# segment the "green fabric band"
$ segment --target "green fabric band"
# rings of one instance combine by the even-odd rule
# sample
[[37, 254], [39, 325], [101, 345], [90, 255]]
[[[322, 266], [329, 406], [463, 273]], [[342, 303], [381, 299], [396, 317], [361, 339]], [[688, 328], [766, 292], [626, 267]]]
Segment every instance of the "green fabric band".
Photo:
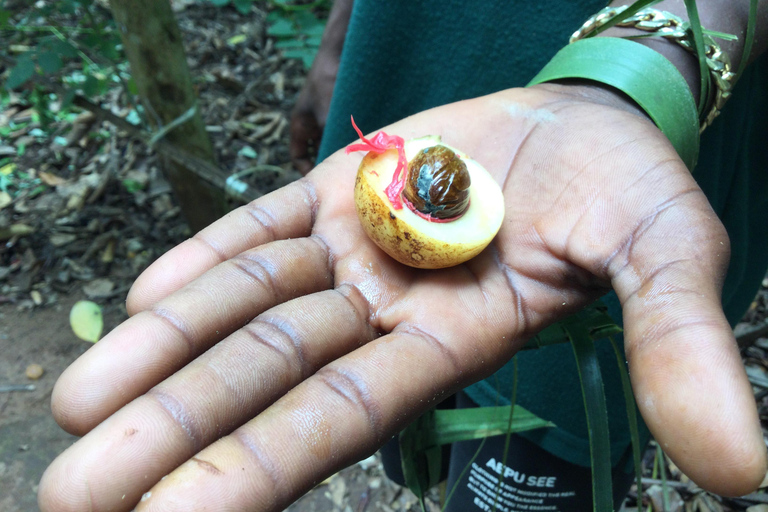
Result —
[[692, 94], [684, 78], [673, 64], [657, 52], [639, 43], [619, 38], [598, 37], [580, 40], [561, 49], [531, 81], [528, 86], [550, 81], [571, 78], [583, 78], [606, 84], [619, 89], [630, 97], [643, 109], [670, 141], [685, 164], [692, 172], [697, 161], [699, 150], [699, 124], [697, 110]]

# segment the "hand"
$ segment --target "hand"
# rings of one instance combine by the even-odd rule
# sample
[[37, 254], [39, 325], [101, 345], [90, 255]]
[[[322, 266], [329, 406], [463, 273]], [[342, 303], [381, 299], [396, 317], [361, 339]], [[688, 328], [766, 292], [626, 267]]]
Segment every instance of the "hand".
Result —
[[437, 400], [498, 370], [532, 334], [614, 288], [623, 305], [627, 355], [639, 408], [659, 443], [686, 474], [702, 487], [726, 495], [744, 494], [756, 488], [766, 471], [766, 453], [750, 387], [720, 303], [720, 288], [728, 261], [728, 237], [696, 183], [659, 130], [621, 101], [589, 88], [553, 84], [505, 92], [424, 112], [384, 129], [407, 138], [437, 133], [478, 160], [503, 184], [507, 205], [505, 222], [493, 245], [466, 265], [439, 271], [418, 271], [393, 262], [365, 237], [354, 210], [352, 188], [360, 155], [335, 154], [304, 179], [242, 207], [163, 256], [138, 279], [127, 299], [132, 316], [87, 352], [62, 375], [52, 395], [55, 418], [67, 431], [86, 435], [51, 464], [39, 485], [42, 511], [119, 510], [280, 510], [331, 473], [368, 455]]

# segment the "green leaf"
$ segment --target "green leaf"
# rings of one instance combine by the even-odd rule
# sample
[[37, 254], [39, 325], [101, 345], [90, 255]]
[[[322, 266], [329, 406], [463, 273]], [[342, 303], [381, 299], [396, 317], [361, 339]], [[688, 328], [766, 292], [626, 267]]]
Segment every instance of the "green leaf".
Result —
[[274, 44], [274, 48], [284, 50], [291, 49], [304, 48], [304, 44], [302, 41], [295, 39], [283, 39], [278, 41]]
[[443, 409], [435, 410], [433, 419], [434, 433], [428, 438], [428, 442], [438, 446], [461, 441], [483, 438], [513, 432], [518, 432], [542, 428], [555, 427], [553, 423], [539, 417], [519, 405], [514, 406], [482, 407], [467, 409]]
[[138, 181], [129, 179], [123, 179], [122, 184], [129, 193], [134, 194], [144, 188], [144, 184]]
[[313, 54], [308, 54], [302, 57], [302, 62], [305, 69], [308, 70], [312, 67], [313, 61], [314, 61], [315, 53], [311, 53]]
[[99, 81], [96, 77], [92, 75], [88, 75], [85, 80], [81, 86], [81, 88], [84, 94], [89, 97], [93, 97], [97, 95], [99, 91]]
[[236, 45], [246, 41], [247, 37], [243, 34], [239, 34], [230, 38], [226, 41], [228, 45], [232, 46], [236, 46]]
[[314, 35], [309, 35], [305, 40], [305, 44], [310, 47], [316, 48], [320, 48], [319, 47], [321, 43], [322, 37], [321, 35], [316, 36]]
[[74, 14], [76, 10], [77, 4], [74, 0], [63, 0], [59, 5], [59, 9], [61, 13], [66, 14]]
[[24, 84], [35, 75], [35, 65], [28, 52], [17, 59], [16, 65], [12, 68], [6, 81], [5, 88], [9, 90], [12, 90]]
[[300, 29], [302, 33], [311, 28], [322, 24], [314, 14], [310, 11], [306, 10], [293, 13], [293, 18], [295, 23]]
[[226, 5], [230, 4], [231, 0], [209, 0], [211, 4], [212, 4], [218, 7], [226, 6]]
[[122, 43], [118, 35], [105, 36], [102, 34], [101, 41], [97, 44], [96, 48], [99, 53], [109, 61], [119, 61], [122, 57]]
[[421, 499], [424, 492], [439, 482], [442, 455], [441, 446], [464, 440], [481, 439], [510, 432], [516, 432], [554, 426], [554, 424], [538, 417], [522, 407], [516, 406], [486, 407], [466, 409], [442, 409], [429, 411], [420, 417], [400, 433], [399, 439], [403, 472], [408, 488]]
[[750, 0], [750, 7], [744, 46], [736, 79], [740, 78], [748, 63], [755, 36], [757, 17], [758, 0]]
[[[502, 467], [506, 467], [512, 431], [511, 426], [514, 418], [513, 414], [516, 403], [518, 379], [518, 374], [517, 359], [515, 355], [513, 358], [513, 380], [512, 393], [510, 399], [510, 403], [513, 407], [510, 411], [508, 422], [507, 432], [505, 440], [504, 450], [502, 460]], [[496, 488], [496, 493], [494, 499], [494, 509], [496, 508], [497, 502], [501, 492], [502, 479], [500, 477]]]
[[103, 320], [101, 308], [96, 303], [89, 301], [79, 301], [73, 305], [70, 314], [70, 324], [75, 335], [81, 339], [94, 343], [98, 341], [103, 330]]
[[62, 68], [63, 64], [61, 59], [58, 54], [53, 52], [47, 51], [39, 53], [37, 59], [38, 64], [44, 73], [49, 74], [56, 73]]
[[400, 433], [399, 442], [402, 470], [406, 486], [420, 499], [424, 511], [424, 493], [439, 480], [439, 468], [436, 474], [430, 469], [441, 463], [442, 453], [440, 447], [434, 445], [429, 448], [424, 448], [428, 443], [425, 438], [433, 429], [434, 410], [425, 413]]
[[318, 23], [311, 25], [307, 27], [303, 27], [302, 31], [306, 36], [311, 37], [321, 37], [325, 29], [325, 22], [318, 19]]
[[569, 336], [563, 325], [567, 322], [577, 322], [584, 326], [589, 332], [593, 340], [601, 339], [612, 335], [621, 333], [622, 329], [618, 326], [608, 313], [607, 307], [601, 300], [597, 300], [582, 310], [560, 323], [554, 324], [546, 328], [524, 346], [523, 349], [536, 349], [545, 347], [554, 344], [566, 343], [570, 342]]
[[602, 378], [593, 341], [590, 336], [589, 331], [577, 322], [565, 321], [564, 328], [568, 331], [576, 360], [585, 406], [590, 445], [590, 453], [593, 482], [593, 503], [595, 512], [608, 512], [613, 511], [612, 474], [607, 412]]
[[253, 0], [234, 0], [233, 4], [236, 10], [242, 14], [247, 15], [251, 13]]
[[65, 109], [71, 106], [76, 94], [76, 90], [68, 87], [61, 101], [61, 109]]
[[70, 44], [68, 42], [57, 39], [53, 39], [48, 46], [54, 52], [58, 53], [61, 57], [68, 58], [74, 58], [78, 56], [77, 50]]
[[284, 37], [293, 36], [297, 33], [293, 23], [289, 19], [283, 18], [279, 18], [272, 24], [271, 24], [267, 30], [267, 35], [275, 37]]
[[8, 20], [9, 20], [12, 14], [10, 11], [0, 8], [0, 28], [9, 28], [8, 24]]
[[717, 38], [728, 41], [738, 41], [738, 36], [731, 34], [723, 32], [712, 30], [702, 28], [702, 33], [714, 38]]
[[640, 511], [642, 502], [642, 477], [641, 456], [642, 458], [638, 426], [637, 408], [629, 377], [627, 368], [622, 353], [613, 338], [609, 336], [609, 340], [616, 356], [621, 379], [631, 438], [633, 454], [633, 461], [636, 479], [637, 493], [637, 507]]
[[283, 56], [288, 59], [301, 59], [308, 55], [312, 55], [315, 54], [311, 50], [307, 48], [300, 47], [293, 49], [287, 49], [282, 52]]
[[659, 462], [660, 474], [662, 485], [662, 504], [663, 510], [667, 511], [671, 510], [670, 504], [668, 482], [667, 476], [665, 455], [660, 445], [656, 444], [656, 457]]
[[696, 53], [699, 63], [701, 82], [700, 96], [698, 109], [700, 120], [705, 115], [704, 110], [707, 104], [709, 97], [710, 76], [706, 61], [706, 55], [704, 49], [704, 43], [702, 29], [695, 0], [684, 0], [690, 22]]
[[130, 94], [134, 95], [138, 95], [138, 87], [133, 77], [130, 77], [127, 81], [127, 88]]

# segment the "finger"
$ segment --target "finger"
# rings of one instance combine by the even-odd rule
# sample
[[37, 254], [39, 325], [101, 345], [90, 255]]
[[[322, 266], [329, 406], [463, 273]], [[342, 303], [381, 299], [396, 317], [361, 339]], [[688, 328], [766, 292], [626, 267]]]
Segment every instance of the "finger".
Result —
[[300, 180], [235, 210], [162, 256], [140, 275], [129, 292], [126, 305], [130, 315], [146, 309], [198, 277], [214, 266], [248, 249], [276, 240], [305, 237], [310, 234], [316, 205], [316, 198], [311, 181]]
[[274, 242], [246, 252], [219, 265], [176, 293], [123, 323], [72, 364], [60, 377], [53, 391], [52, 406], [54, 416], [64, 430], [82, 435], [128, 402], [184, 366], [215, 343], [267, 309], [292, 298], [330, 288], [333, 283], [326, 246], [314, 237], [296, 240]]
[[462, 369], [474, 374], [477, 369], [472, 363], [464, 366], [463, 361], [473, 361], [476, 354], [466, 342], [464, 348], [435, 339], [423, 332], [405, 330], [382, 338], [325, 367], [255, 419], [198, 454], [196, 459], [205, 463], [187, 462], [154, 487], [137, 509], [146, 512], [186, 510], [194, 506], [204, 509], [227, 501], [233, 510], [279, 511], [327, 475], [370, 454], [422, 411], [443, 397], [447, 390], [456, 389], [466, 383]]
[[[731, 329], [723, 313], [720, 299], [721, 285], [728, 264], [728, 236], [701, 194], [687, 194], [663, 206], [649, 219], [612, 263], [613, 282], [624, 308], [626, 348], [637, 403], [656, 440], [682, 471], [703, 488], [722, 495], [743, 495], [756, 489], [766, 473], [766, 451], [753, 397]], [[672, 207], [674, 202], [688, 206], [681, 209]]]
[[[374, 334], [367, 322], [367, 305], [359, 292], [349, 286], [299, 298], [269, 310], [173, 376], [114, 415], [60, 456], [47, 471], [40, 484], [41, 510], [127, 510], [158, 480], [211, 442], [252, 418], [282, 394], [329, 361], [341, 356], [373, 338]], [[200, 459], [202, 467], [213, 470]]]
[[[230, 510], [280, 510], [327, 475], [371, 453], [420, 413], [448, 394], [492, 372], [506, 361], [523, 340], [508, 337], [517, 330], [516, 315], [508, 303], [480, 316], [444, 317], [423, 321], [424, 305], [411, 304], [414, 313], [391, 334], [374, 341], [325, 366], [253, 420], [202, 451], [154, 487], [136, 510], [161, 511], [215, 508], [218, 504], [227, 503]], [[464, 296], [469, 306], [486, 292], [477, 290], [477, 296]], [[420, 323], [418, 328], [411, 321], [417, 317]]]

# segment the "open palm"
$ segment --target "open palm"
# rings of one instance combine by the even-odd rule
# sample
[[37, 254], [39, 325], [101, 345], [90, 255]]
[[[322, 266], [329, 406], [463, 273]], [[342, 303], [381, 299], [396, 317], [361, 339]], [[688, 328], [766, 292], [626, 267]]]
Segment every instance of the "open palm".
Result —
[[509, 91], [424, 112], [384, 129], [405, 139], [436, 133], [483, 164], [504, 187], [506, 220], [493, 244], [478, 257], [459, 267], [434, 271], [410, 269], [392, 260], [366, 238], [355, 213], [352, 189], [360, 155], [335, 154], [302, 180], [235, 211], [162, 257], [138, 279], [128, 299], [131, 317], [80, 358], [59, 379], [53, 397], [54, 416], [67, 431], [87, 435], [56, 459], [39, 486], [42, 510], [131, 510], [147, 490], [136, 510], [279, 510], [331, 473], [370, 454], [434, 402], [496, 371], [536, 332], [614, 288], [623, 304], [626, 346], [635, 393], [646, 422], [669, 455], [696, 483], [721, 494], [741, 494], [756, 488], [766, 471], [766, 454], [750, 388], [718, 296], [728, 260], [728, 237], [698, 186], [663, 135], [647, 119], [568, 86], [549, 85]]

